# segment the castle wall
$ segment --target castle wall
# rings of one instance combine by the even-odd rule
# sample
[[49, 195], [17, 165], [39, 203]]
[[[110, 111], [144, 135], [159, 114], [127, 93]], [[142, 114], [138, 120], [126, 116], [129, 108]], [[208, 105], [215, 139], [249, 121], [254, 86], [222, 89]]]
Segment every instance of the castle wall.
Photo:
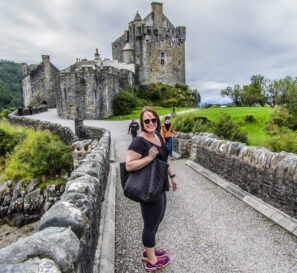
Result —
[[127, 70], [120, 70], [110, 66], [106, 67], [93, 69], [92, 67], [76, 67], [75, 65], [71, 67], [69, 72], [60, 73], [60, 85], [59, 94], [57, 94], [57, 111], [59, 116], [66, 119], [73, 119], [77, 117], [84, 119], [93, 119], [109, 117], [113, 114], [112, 106], [112, 102], [115, 95], [120, 92], [120, 88], [132, 91], [134, 87], [134, 73]]
[[112, 56], [113, 60], [118, 60], [120, 62], [124, 62], [123, 53], [122, 51], [125, 46], [126, 42], [128, 42], [128, 32], [127, 30], [124, 34], [115, 41], [112, 44]]
[[55, 66], [51, 64], [49, 60], [49, 56], [42, 56], [42, 63], [36, 66], [32, 66], [30, 72], [27, 71], [27, 74], [25, 74], [22, 82], [24, 102], [25, 108], [32, 101], [35, 96], [39, 96], [41, 101], [46, 103], [49, 108], [56, 108], [56, 102], [55, 95], [56, 91], [59, 87], [59, 70]]
[[27, 107], [28, 105], [32, 100], [32, 94], [31, 81], [31, 77], [30, 75], [26, 75], [22, 80], [22, 88], [23, 92], [24, 106]]
[[135, 67], [135, 72], [136, 84], [145, 85], [155, 82], [160, 82], [171, 85], [175, 85], [177, 83], [186, 83], [185, 70], [185, 51], [186, 29], [185, 27], [175, 27], [163, 13], [163, 4], [154, 2], [152, 4], [152, 12], [142, 20], [139, 14], [136, 15], [134, 21], [129, 23], [128, 30], [112, 44], [113, 59], [123, 62], [124, 60], [123, 51], [128, 44], [133, 48], [133, 56]]

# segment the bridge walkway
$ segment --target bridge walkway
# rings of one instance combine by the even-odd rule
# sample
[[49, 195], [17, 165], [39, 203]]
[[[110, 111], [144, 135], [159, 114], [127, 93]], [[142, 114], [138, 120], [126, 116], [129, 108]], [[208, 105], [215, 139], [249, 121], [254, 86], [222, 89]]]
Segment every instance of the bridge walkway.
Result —
[[[157, 235], [157, 247], [166, 249], [171, 259], [170, 265], [159, 272], [182, 273], [225, 273], [241, 272], [278, 273], [297, 272], [297, 242], [296, 238], [236, 198], [197, 173], [185, 164], [185, 159], [170, 161], [176, 174], [178, 185], [178, 191], [167, 193], [167, 208], [165, 216]], [[139, 204], [129, 200], [123, 196], [119, 180], [116, 187], [116, 235], [115, 272], [120, 273], [144, 272], [144, 267], [140, 258], [142, 249], [141, 241], [142, 221]], [[115, 146], [117, 164], [125, 160], [126, 152], [132, 137], [126, 133], [130, 121], [83, 121], [87, 125], [110, 129]], [[47, 112], [33, 115], [32, 118], [60, 123], [73, 129], [73, 121], [60, 119], [56, 114], [56, 109], [51, 109]]]
[[[297, 242], [296, 238], [266, 218], [189, 167], [185, 165], [185, 159], [170, 161], [176, 175], [179, 189], [175, 192], [167, 192], [167, 208], [165, 216], [157, 235], [157, 247], [166, 249], [171, 259], [171, 264], [160, 272], [177, 273], [252, 272], [297, 272]], [[117, 273], [132, 272], [144, 272], [144, 265], [140, 258], [142, 249], [141, 236], [143, 224], [139, 204], [124, 197], [120, 183], [118, 178], [116, 192], [116, 247], [115, 268]], [[124, 161], [127, 148], [130, 142], [116, 141], [116, 157], [118, 163]]]

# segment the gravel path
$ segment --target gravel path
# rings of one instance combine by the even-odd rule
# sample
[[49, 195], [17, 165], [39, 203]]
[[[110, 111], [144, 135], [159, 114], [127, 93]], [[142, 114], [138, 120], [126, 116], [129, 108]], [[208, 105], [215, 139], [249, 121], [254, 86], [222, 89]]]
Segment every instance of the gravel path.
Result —
[[[285, 231], [231, 195], [198, 174], [184, 164], [185, 160], [169, 161], [176, 173], [179, 187], [177, 191], [167, 193], [168, 201], [166, 214], [157, 235], [157, 247], [166, 249], [171, 259], [171, 264], [160, 272], [190, 273], [204, 272], [262, 272], [297, 272], [297, 257], [296, 238]], [[124, 197], [118, 180], [116, 198], [116, 272], [120, 273], [131, 272], [145, 272], [143, 269], [144, 265], [140, 259], [142, 247], [141, 243], [142, 221], [139, 204]], [[123, 161], [129, 142], [116, 143], [116, 149], [119, 161]]]
[[[170, 161], [176, 174], [178, 183], [178, 190], [174, 193], [170, 191], [167, 195], [168, 199], [166, 214], [157, 234], [157, 247], [166, 249], [171, 259], [170, 265], [159, 272], [190, 273], [244, 272], [275, 273], [297, 272], [297, 239], [275, 224], [271, 222], [248, 206], [195, 172], [184, 164], [186, 160], [182, 160]], [[140, 260], [142, 249], [141, 241], [142, 221], [139, 204], [124, 198], [119, 180], [117, 181], [116, 204], [116, 257], [115, 272], [120, 273], [144, 272], [142, 260]], [[117, 163], [124, 161], [127, 149], [131, 139], [127, 132], [130, 121], [84, 121], [84, 124], [93, 126], [104, 127], [111, 130], [112, 137], [115, 141]], [[73, 129], [73, 121], [59, 119], [53, 109], [48, 112], [32, 116], [36, 118], [58, 122]]]

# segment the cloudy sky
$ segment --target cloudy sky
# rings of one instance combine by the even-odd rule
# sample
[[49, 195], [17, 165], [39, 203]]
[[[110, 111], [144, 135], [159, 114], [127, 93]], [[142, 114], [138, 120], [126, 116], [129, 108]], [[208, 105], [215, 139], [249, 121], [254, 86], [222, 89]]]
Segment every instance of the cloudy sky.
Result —
[[[203, 101], [215, 100], [221, 102], [227, 100], [219, 95], [221, 89], [236, 84], [248, 84], [252, 75], [261, 74], [270, 79], [278, 79], [289, 75], [295, 77], [297, 66], [297, 0], [211, 0], [163, 0], [163, 12], [175, 26], [187, 26], [186, 55], [186, 72], [187, 84], [201, 93]], [[11, 0], [7, 1], [3, 0], [0, 3], [0, 59], [12, 60], [17, 62], [40, 63], [42, 54], [50, 55], [52, 63], [60, 69], [65, 68], [74, 63], [77, 58], [93, 59], [95, 48], [98, 48], [102, 58], [112, 58], [111, 43], [120, 36], [127, 27], [129, 21], [133, 19], [138, 10], [142, 18], [151, 12], [151, 0]]]

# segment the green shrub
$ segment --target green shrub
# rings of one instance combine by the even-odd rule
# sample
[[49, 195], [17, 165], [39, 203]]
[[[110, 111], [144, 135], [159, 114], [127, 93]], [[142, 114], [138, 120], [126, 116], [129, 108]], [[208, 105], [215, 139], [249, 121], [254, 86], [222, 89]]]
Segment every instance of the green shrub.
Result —
[[25, 134], [21, 131], [17, 131], [14, 133], [7, 132], [5, 129], [0, 128], [0, 156], [6, 156], [7, 153], [11, 152], [18, 143], [25, 138]]
[[287, 108], [283, 107], [275, 107], [275, 111], [272, 114], [267, 125], [267, 129], [271, 128], [274, 125], [281, 127], [285, 127], [294, 130], [297, 126], [297, 119], [296, 115], [288, 110]]
[[176, 99], [170, 99], [166, 100], [162, 100], [161, 102], [161, 106], [166, 108], [167, 107], [172, 107], [173, 105], [176, 106], [178, 105], [178, 100]]
[[193, 113], [186, 113], [188, 114], [179, 115], [174, 118], [172, 122], [175, 131], [179, 131], [181, 132], [188, 133], [193, 132], [193, 130], [195, 123], [195, 117]]
[[188, 85], [179, 83], [177, 83], [176, 82], [175, 87], [181, 89], [185, 91], [188, 89]]
[[56, 179], [56, 177], [70, 172], [73, 165], [71, 147], [63, 143], [61, 139], [57, 135], [41, 131], [36, 131], [30, 130], [25, 140], [16, 146], [14, 150], [6, 160], [6, 167], [4, 173], [4, 177], [5, 179], [9, 178], [13, 180], [20, 179], [28, 180], [33, 179], [40, 179], [44, 175], [48, 178]]
[[173, 126], [175, 130], [187, 133], [193, 132], [207, 132], [216, 134], [219, 138], [228, 140], [233, 141], [237, 141], [247, 143], [247, 133], [241, 132], [238, 124], [231, 120], [231, 116], [227, 114], [223, 113], [220, 118], [218, 122], [214, 122], [208, 121], [204, 122], [200, 120], [192, 113], [188, 113], [183, 115], [178, 115], [173, 121]]
[[192, 132], [194, 133], [195, 132], [204, 132], [213, 133], [214, 131], [214, 127], [212, 126], [214, 126], [213, 122], [209, 122], [211, 121], [205, 123], [201, 120], [197, 120], [194, 125]]
[[157, 101], [161, 99], [161, 93], [160, 89], [156, 88], [152, 91], [150, 98], [152, 101]]
[[10, 108], [12, 109], [5, 109], [1, 111], [0, 115], [0, 119], [7, 119], [8, 115], [16, 109], [14, 108]]
[[240, 142], [247, 143], [247, 133], [241, 132], [238, 124], [233, 121], [232, 120], [230, 115], [225, 113], [222, 113], [221, 117], [220, 117], [218, 122], [214, 124], [214, 134], [223, 139], [226, 139], [232, 141], [236, 141]]
[[288, 129], [286, 130], [284, 130], [278, 134], [276, 134], [273, 138], [273, 139], [268, 142], [268, 146], [271, 151], [276, 152], [286, 151], [287, 152], [296, 153], [297, 155], [297, 131], [293, 131]]
[[255, 120], [254, 116], [251, 114], [247, 114], [245, 117], [245, 121], [248, 122], [254, 122]]
[[137, 99], [135, 95], [129, 92], [125, 91], [121, 91], [121, 92], [115, 95], [113, 102], [113, 107], [114, 115], [118, 115], [129, 114], [136, 108], [137, 104]]

